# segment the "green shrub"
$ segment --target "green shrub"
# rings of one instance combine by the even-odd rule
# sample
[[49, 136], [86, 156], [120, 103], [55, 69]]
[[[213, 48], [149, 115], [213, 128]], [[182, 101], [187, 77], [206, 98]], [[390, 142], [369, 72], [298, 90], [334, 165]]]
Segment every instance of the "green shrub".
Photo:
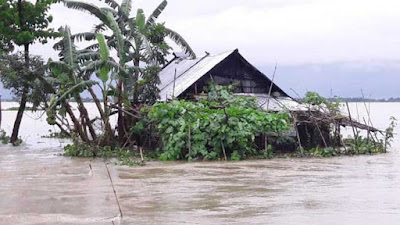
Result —
[[333, 147], [321, 148], [317, 148], [319, 147], [311, 149], [308, 151], [312, 156], [329, 157], [336, 156], [338, 154], [335, 149], [331, 148]]
[[82, 142], [75, 142], [71, 144], [64, 147], [65, 152], [64, 154], [65, 156], [80, 157], [94, 157], [113, 158], [117, 158], [120, 164], [129, 166], [140, 165], [144, 164], [134, 160], [138, 157], [132, 151], [124, 149], [119, 148], [115, 148], [108, 146], [101, 147], [97, 146], [92, 146]]
[[232, 161], [240, 161], [241, 159], [241, 158], [240, 154], [236, 151], [234, 151], [231, 155], [231, 157], [230, 157]]
[[232, 95], [230, 88], [210, 84], [208, 97], [197, 102], [181, 101], [174, 101], [167, 103], [158, 103], [153, 106], [148, 114], [149, 120], [155, 124], [157, 130], [161, 136], [162, 140], [161, 154], [160, 159], [165, 160], [193, 159], [200, 158], [204, 160], [222, 159], [226, 154], [229, 158], [234, 152], [236, 160], [238, 154], [241, 159], [253, 155], [257, 153], [254, 143], [255, 136], [260, 134], [271, 133], [279, 134], [283, 131], [288, 130], [289, 117], [287, 113], [269, 113], [258, 108], [254, 98], [238, 97]]

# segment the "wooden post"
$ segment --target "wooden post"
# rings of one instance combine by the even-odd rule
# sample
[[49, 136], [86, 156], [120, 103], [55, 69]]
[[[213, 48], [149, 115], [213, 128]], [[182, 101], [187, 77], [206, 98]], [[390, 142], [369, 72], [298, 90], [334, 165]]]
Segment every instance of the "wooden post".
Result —
[[264, 137], [264, 147], [265, 153], [268, 153], [268, 142], [267, 135], [265, 132]]
[[[367, 145], [369, 143], [370, 135], [370, 129], [368, 128], [370, 128], [368, 125], [367, 134]], [[364, 123], [367, 124], [367, 123], [364, 117], [363, 116]]]
[[325, 148], [328, 148], [327, 142], [326, 141], [320, 128], [317, 121], [315, 121], [316, 126], [319, 132], [323, 142], [325, 146]]
[[[365, 101], [364, 93], [362, 89], [361, 88], [361, 93], [363, 98], [363, 102], [366, 110], [367, 112], [368, 118], [368, 122], [370, 123], [366, 124], [372, 127], [373, 127], [373, 124], [371, 120], [370, 111], [371, 113], [370, 108], [370, 103], [368, 108]], [[377, 142], [378, 140], [378, 138], [376, 132], [373, 132], [376, 139]], [[373, 140], [373, 137], [371, 133], [371, 137]]]
[[357, 147], [357, 134], [354, 126], [353, 126], [351, 114], [349, 107], [348, 102], [346, 102], [347, 110], [348, 110], [349, 118], [352, 128], [354, 136], [355, 144]]
[[173, 86], [172, 97], [174, 100], [175, 96], [175, 89], [176, 79], [177, 69], [175, 69], [174, 77]]
[[293, 116], [294, 120], [294, 126], [296, 133], [297, 138], [300, 150], [301, 155], [302, 154], [305, 152], [303, 152], [303, 148], [301, 144], [301, 140], [300, 138], [298, 129], [297, 124], [297, 120], [295, 116]]
[[224, 156], [225, 161], [227, 161], [227, 157], [225, 147], [222, 141], [221, 140], [221, 144]]
[[190, 160], [191, 156], [191, 128], [189, 124], [188, 135], [188, 144], [189, 154], [188, 161], [192, 161]]
[[267, 110], [268, 112], [269, 108], [269, 104], [271, 96], [271, 94], [274, 82], [276, 72], [277, 68], [277, 62], [276, 62], [273, 75], [269, 89], [268, 95]]

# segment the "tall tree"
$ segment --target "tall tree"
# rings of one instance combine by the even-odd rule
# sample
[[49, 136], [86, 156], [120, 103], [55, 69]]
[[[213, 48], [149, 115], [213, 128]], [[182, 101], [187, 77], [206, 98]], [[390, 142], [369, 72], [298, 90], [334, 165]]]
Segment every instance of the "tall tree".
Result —
[[[33, 102], [33, 110], [40, 106], [40, 104], [46, 101], [47, 94], [52, 93], [53, 89], [51, 85], [46, 81], [46, 68], [44, 62], [42, 58], [38, 56], [29, 56], [29, 67], [27, 70], [26, 66], [24, 53], [19, 52], [18, 53], [10, 54], [1, 57], [0, 62], [0, 81], [3, 83], [4, 87], [11, 90], [14, 96], [21, 98], [22, 95], [26, 95], [27, 101]], [[18, 113], [22, 113], [19, 110]], [[17, 115], [21, 117], [23, 115]]]
[[[29, 74], [30, 63], [29, 50], [30, 45], [38, 41], [44, 44], [50, 38], [56, 37], [58, 34], [48, 27], [52, 20], [52, 16], [47, 13], [50, 8], [50, 6], [55, 0], [37, 0], [34, 4], [26, 0], [0, 0], [0, 8], [1, 6], [0, 15], [0, 29], [1, 33], [0, 40], [8, 46], [12, 47], [12, 44], [23, 47], [26, 73]], [[20, 104], [10, 140], [11, 144], [17, 140], [20, 126], [28, 98], [29, 86], [26, 84], [20, 91]]]

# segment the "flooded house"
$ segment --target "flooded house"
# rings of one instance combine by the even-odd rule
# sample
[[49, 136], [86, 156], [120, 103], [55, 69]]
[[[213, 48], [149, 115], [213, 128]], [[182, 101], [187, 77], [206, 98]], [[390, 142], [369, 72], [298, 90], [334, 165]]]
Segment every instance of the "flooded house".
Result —
[[[212, 80], [218, 85], [225, 85], [236, 84], [234, 91], [235, 95], [254, 97], [256, 98], [260, 108], [273, 112], [287, 111], [290, 115], [292, 119], [293, 125], [291, 130], [285, 134], [286, 140], [280, 140], [276, 137], [268, 137], [268, 139], [273, 141], [277, 149], [294, 150], [300, 147], [307, 149], [319, 146], [324, 147], [340, 144], [340, 126], [350, 126], [362, 129], [368, 130], [368, 132], [376, 132], [379, 130], [357, 122], [346, 116], [336, 116], [334, 117], [325, 111], [300, 102], [289, 95], [268, 77], [247, 61], [237, 50], [230, 51], [216, 55], [212, 55], [207, 52], [204, 56], [193, 59], [184, 54], [175, 53], [173, 58], [163, 69], [160, 73], [161, 84], [159, 85], [161, 101], [168, 101], [175, 98], [189, 100], [196, 100], [196, 96], [203, 94], [208, 83]], [[259, 137], [257, 143], [258, 148], [264, 148], [264, 137]]]

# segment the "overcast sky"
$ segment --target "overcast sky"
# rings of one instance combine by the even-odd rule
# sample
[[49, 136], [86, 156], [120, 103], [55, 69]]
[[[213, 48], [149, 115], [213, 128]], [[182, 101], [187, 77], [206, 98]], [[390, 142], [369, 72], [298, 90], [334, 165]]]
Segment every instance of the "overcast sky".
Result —
[[[378, 98], [383, 97], [400, 96], [396, 82], [400, 81], [397, 75], [400, 71], [400, 1], [395, 0], [252, 0], [169, 0], [167, 8], [158, 21], [165, 21], [167, 26], [179, 32], [192, 46], [199, 56], [205, 52], [218, 53], [237, 48], [249, 61], [269, 76], [273, 70], [273, 64], [278, 63], [277, 82], [286, 90], [292, 88], [301, 94], [308, 90], [317, 90], [328, 96], [332, 89], [334, 93], [343, 96], [358, 96], [362, 87], [372, 97]], [[69, 9], [59, 4], [52, 7], [51, 13], [54, 17], [53, 27], [69, 25], [74, 33], [90, 30], [97, 21], [94, 17], [83, 12]], [[162, 0], [134, 0], [135, 10], [139, 7], [144, 9], [147, 16]], [[50, 45], [37, 45], [32, 48], [32, 53], [55, 58], [58, 54], [52, 50]]]

